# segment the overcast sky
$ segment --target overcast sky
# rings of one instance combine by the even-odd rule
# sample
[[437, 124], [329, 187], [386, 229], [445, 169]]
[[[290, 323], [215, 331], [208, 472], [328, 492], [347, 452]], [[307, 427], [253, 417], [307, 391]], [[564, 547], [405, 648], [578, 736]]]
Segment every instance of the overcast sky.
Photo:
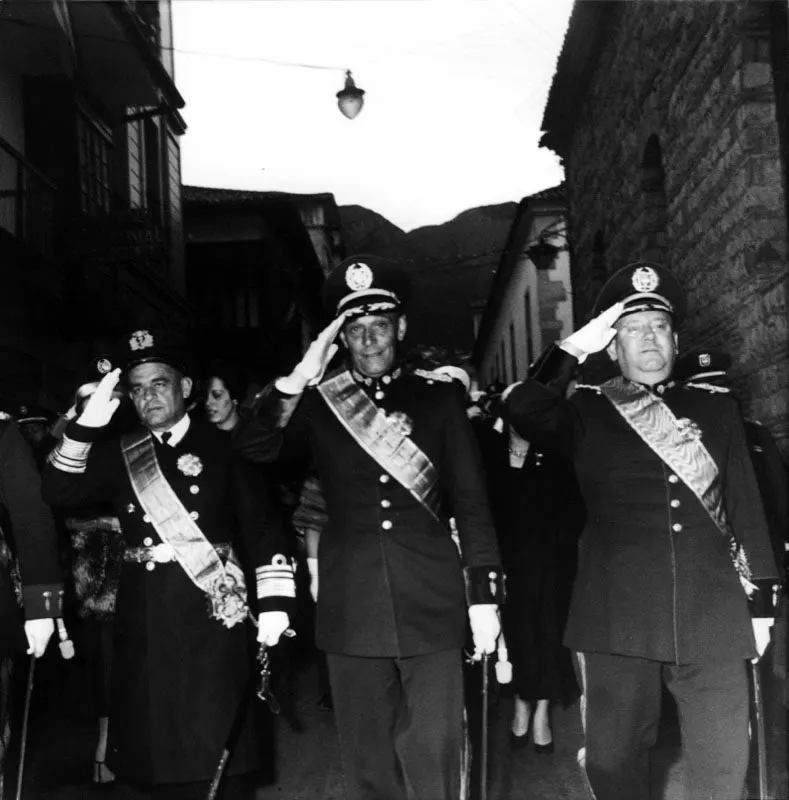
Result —
[[[331, 192], [339, 205], [356, 204], [372, 209], [405, 230], [449, 220], [467, 208], [515, 200], [561, 182], [563, 176], [556, 155], [538, 146], [543, 111], [573, 0], [216, 0], [173, 0], [177, 85], [186, 101], [187, 134], [182, 140], [184, 184], [306, 193]], [[335, 95], [343, 86], [345, 68], [351, 69], [358, 86], [366, 91], [364, 108], [355, 120], [348, 120], [339, 112]], [[277, 61], [329, 69], [281, 65]]]

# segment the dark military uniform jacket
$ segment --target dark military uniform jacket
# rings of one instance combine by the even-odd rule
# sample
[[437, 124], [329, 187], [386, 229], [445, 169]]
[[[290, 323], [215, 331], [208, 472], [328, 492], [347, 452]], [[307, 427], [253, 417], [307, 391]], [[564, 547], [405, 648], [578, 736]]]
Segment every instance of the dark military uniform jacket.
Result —
[[352, 437], [315, 388], [294, 397], [272, 390], [258, 404], [260, 414], [272, 421], [285, 417], [299, 404], [284, 432], [283, 459], [300, 452], [307, 442], [311, 445], [324, 491], [328, 518], [319, 542], [319, 591], [316, 642], [325, 651], [355, 656], [404, 657], [463, 647], [466, 640], [467, 610], [462, 563], [466, 566], [471, 602], [498, 602], [501, 598], [490, 591], [490, 583], [500, 579], [500, 559], [488, 505], [480, 456], [457, 386], [430, 373], [422, 375], [398, 367], [374, 387], [372, 381], [356, 374], [357, 381], [384, 413], [401, 412], [413, 421], [410, 437], [440, 471], [440, 486], [449, 512], [456, 518], [462, 551], [462, 562], [445, 521], [438, 521], [401, 485], [388, 474]]
[[[536, 380], [529, 380], [515, 387], [507, 398], [508, 417], [518, 432], [537, 446], [572, 456], [587, 509], [587, 523], [580, 542], [578, 569], [564, 643], [576, 651], [609, 653], [683, 664], [756, 656], [747, 598], [730, 558], [726, 540], [694, 494], [623, 419], [608, 399], [592, 387], [582, 387], [567, 401], [563, 393], [575, 369], [577, 360], [557, 348]], [[701, 429], [701, 440], [717, 464], [729, 519], [749, 561], [754, 580], [775, 578], [776, 569], [737, 405], [730, 397], [670, 382], [654, 387], [677, 418], [689, 418]]]
[[[116, 606], [108, 765], [123, 779], [152, 784], [203, 781], [212, 778], [254, 664], [252, 625], [243, 621], [230, 628], [209, 616], [208, 599], [177, 563], [123, 561]], [[268, 564], [283, 551], [280, 528], [255, 473], [232, 452], [230, 437], [202, 418], [192, 418], [184, 438], [173, 447], [154, 441], [161, 472], [208, 540], [214, 544], [232, 544], [245, 570], [250, 603], [255, 603], [255, 568]], [[162, 542], [144, 513], [131, 486], [118, 441], [96, 443], [80, 467], [73, 454], [74, 443], [97, 437], [96, 431], [71, 423], [62, 444], [53, 453], [43, 475], [46, 500], [60, 508], [78, 507], [110, 499], [122, 526], [126, 549], [156, 546]], [[260, 749], [249, 724], [244, 731], [228, 768], [231, 774], [248, 772], [259, 767]], [[288, 610], [291, 598], [271, 596], [261, 602], [259, 610]], [[178, 459], [190, 455], [191, 468]], [[201, 465], [196, 475], [194, 456]]]
[[[0, 541], [0, 656], [27, 650], [28, 644], [23, 628], [23, 617], [19, 601], [24, 604], [24, 618], [31, 619], [62, 616], [63, 578], [58, 559], [58, 541], [51, 512], [42, 499], [40, 477], [30, 447], [8, 415], [0, 414], [0, 503], [2, 510]], [[16, 595], [20, 586], [15, 586], [15, 574], [17, 566], [21, 575], [21, 599]]]

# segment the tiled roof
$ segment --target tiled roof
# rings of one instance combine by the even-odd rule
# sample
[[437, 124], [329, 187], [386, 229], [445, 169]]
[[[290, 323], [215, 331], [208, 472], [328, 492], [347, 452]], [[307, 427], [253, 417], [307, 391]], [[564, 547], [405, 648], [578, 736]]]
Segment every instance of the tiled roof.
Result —
[[529, 196], [523, 199], [531, 201], [542, 201], [560, 204], [566, 203], [565, 182], [563, 182], [556, 186], [547, 188]]
[[183, 185], [183, 200], [187, 202], [211, 204], [218, 204], [228, 202], [257, 202], [269, 200], [278, 200], [298, 202], [299, 200], [320, 199], [334, 199], [332, 193], [306, 194], [298, 194], [276, 191], [262, 191], [204, 187]]

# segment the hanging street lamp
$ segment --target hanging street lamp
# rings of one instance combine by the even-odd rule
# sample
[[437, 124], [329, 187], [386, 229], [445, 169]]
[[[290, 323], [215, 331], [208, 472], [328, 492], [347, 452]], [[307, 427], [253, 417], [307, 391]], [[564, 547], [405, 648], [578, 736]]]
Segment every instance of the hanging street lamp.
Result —
[[351, 120], [356, 117], [363, 107], [365, 91], [357, 87], [352, 77], [351, 70], [346, 71], [345, 87], [335, 95], [338, 97], [338, 105], [339, 109], [344, 116]]

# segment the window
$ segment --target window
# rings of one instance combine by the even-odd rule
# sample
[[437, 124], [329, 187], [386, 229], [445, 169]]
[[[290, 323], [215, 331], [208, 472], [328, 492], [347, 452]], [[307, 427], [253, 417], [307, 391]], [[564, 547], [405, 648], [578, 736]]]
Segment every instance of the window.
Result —
[[110, 208], [111, 185], [110, 166], [111, 134], [107, 129], [80, 109], [77, 116], [80, 198], [81, 211], [88, 216], [109, 212]]

